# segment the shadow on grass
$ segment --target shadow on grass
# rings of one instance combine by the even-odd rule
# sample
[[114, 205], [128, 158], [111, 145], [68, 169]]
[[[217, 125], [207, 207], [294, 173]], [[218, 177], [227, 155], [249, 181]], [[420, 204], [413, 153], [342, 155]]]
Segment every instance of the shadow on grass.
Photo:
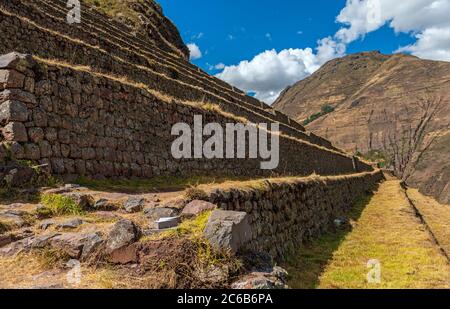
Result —
[[[352, 229], [349, 225], [348, 227], [339, 229], [334, 228], [327, 233], [311, 241], [304, 244], [293, 254], [287, 257], [283, 267], [289, 272], [289, 287], [295, 289], [313, 289], [318, 288], [320, 282], [320, 278], [326, 267], [333, 257], [334, 252], [338, 249]], [[371, 200], [374, 194], [368, 194], [357, 201], [352, 210], [347, 216], [350, 221], [357, 222], [361, 216], [364, 210]]]

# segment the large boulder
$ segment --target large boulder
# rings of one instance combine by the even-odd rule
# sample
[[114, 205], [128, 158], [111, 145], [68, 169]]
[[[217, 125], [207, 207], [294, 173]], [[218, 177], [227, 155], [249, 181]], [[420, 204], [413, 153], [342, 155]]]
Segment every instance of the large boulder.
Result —
[[129, 220], [123, 219], [114, 224], [114, 225], [110, 231], [106, 244], [106, 250], [107, 258], [111, 263], [124, 264], [136, 262], [138, 258], [139, 246], [136, 242], [139, 238], [141, 234], [140, 229], [133, 222]]
[[79, 259], [81, 258], [86, 259], [103, 243], [103, 240], [100, 233], [90, 233], [86, 234], [78, 233], [65, 233], [67, 234], [58, 235], [52, 238], [50, 241], [51, 246], [62, 251], [68, 255], [72, 258]]
[[145, 199], [141, 197], [130, 197], [124, 204], [124, 208], [126, 212], [130, 213], [134, 213], [142, 211], [143, 208], [145, 203]]
[[243, 212], [216, 210], [211, 215], [204, 231], [204, 235], [214, 247], [221, 249], [229, 250], [234, 253], [236, 253], [246, 244], [252, 239], [252, 234], [251, 227], [249, 223], [247, 213]]
[[135, 242], [140, 238], [141, 232], [138, 226], [129, 220], [123, 219], [114, 224], [114, 225], [110, 230], [106, 244], [106, 251], [109, 255], [116, 250], [120, 249], [129, 245]]
[[174, 217], [178, 215], [178, 210], [171, 208], [159, 207], [161, 208], [149, 208], [144, 210], [144, 213], [146, 217], [153, 221], [157, 221], [162, 218]]

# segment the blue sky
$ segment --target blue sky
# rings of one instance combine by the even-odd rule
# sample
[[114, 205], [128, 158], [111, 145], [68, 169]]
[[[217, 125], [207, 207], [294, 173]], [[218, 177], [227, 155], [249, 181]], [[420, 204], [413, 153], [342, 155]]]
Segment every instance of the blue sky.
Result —
[[[450, 0], [404, 0], [409, 4], [401, 6], [391, 3], [403, 1], [379, 0], [318, 0], [312, 1], [290, 0], [208, 0], [158, 0], [167, 16], [177, 25], [186, 44], [192, 43], [199, 47], [202, 55], [199, 59], [193, 59], [192, 62], [212, 74], [218, 74], [223, 79], [249, 92], [253, 92], [261, 99], [270, 103], [284, 87], [309, 75], [326, 61], [339, 56], [362, 51], [379, 50], [384, 53], [393, 53], [402, 48], [404, 52], [416, 54], [425, 58], [444, 60], [450, 59], [450, 46], [444, 46], [444, 53], [438, 55], [422, 46], [418, 35], [425, 33], [431, 28], [441, 27], [443, 31], [450, 30], [440, 10], [450, 14]], [[327, 37], [331, 39], [325, 45], [334, 47], [323, 56], [317, 51], [318, 41]], [[376, 23], [361, 22], [361, 17], [376, 11]], [[273, 74], [273, 88], [269, 79], [260, 80], [256, 74], [271, 72], [279, 72]], [[300, 62], [295, 72], [285, 73], [293, 65], [285, 60]], [[273, 49], [275, 53], [263, 56], [258, 60], [252, 61], [255, 57]], [[279, 52], [290, 49], [296, 50], [295, 57], [291, 51], [281, 57]], [[302, 53], [306, 48], [311, 48], [313, 54], [305, 57]], [[268, 63], [267, 72], [261, 70], [257, 67]], [[228, 67], [222, 75], [223, 66], [211, 69], [218, 64], [223, 64]], [[407, 19], [416, 20], [416, 25], [411, 25]], [[429, 7], [438, 6], [431, 14]], [[345, 34], [337, 35], [343, 27]], [[251, 62], [238, 66], [244, 60]], [[274, 67], [277, 63], [284, 68]], [[439, 24], [433, 24], [433, 17]]]

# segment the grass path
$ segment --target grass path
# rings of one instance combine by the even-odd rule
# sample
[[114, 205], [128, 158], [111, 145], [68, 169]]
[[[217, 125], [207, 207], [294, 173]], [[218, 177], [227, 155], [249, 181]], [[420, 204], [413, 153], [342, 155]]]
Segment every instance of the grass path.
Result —
[[[353, 221], [353, 229], [323, 236], [312, 243], [300, 248], [298, 254], [289, 260], [286, 267], [291, 274], [290, 287], [295, 288], [450, 288], [450, 267], [446, 259], [432, 239], [431, 235], [416, 215], [407, 198], [398, 180], [390, 180], [383, 183], [373, 197], [368, 198], [358, 203], [350, 216]], [[368, 283], [366, 278], [369, 271], [367, 264], [372, 259], [379, 260], [381, 268], [381, 283]]]

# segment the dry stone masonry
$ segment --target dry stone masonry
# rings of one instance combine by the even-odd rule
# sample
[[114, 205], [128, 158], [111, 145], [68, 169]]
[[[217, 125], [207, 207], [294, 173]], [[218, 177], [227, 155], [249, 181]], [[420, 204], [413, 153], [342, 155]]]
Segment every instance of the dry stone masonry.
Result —
[[381, 171], [376, 171], [347, 176], [317, 177], [298, 179], [290, 181], [269, 181], [254, 188], [243, 186], [231, 189], [217, 189], [210, 194], [210, 201], [218, 205], [220, 209], [213, 212], [204, 234], [215, 246], [230, 249], [234, 252], [242, 251], [265, 252], [274, 258], [280, 260], [284, 258], [302, 243], [326, 232], [333, 226], [336, 219], [347, 217], [349, 212], [357, 200], [373, 190], [375, 185], [385, 179]]
[[229, 123], [235, 120], [215, 111], [171, 101], [167, 103], [145, 89], [104, 76], [99, 76], [59, 64], [53, 65], [20, 53], [11, 53], [1, 57], [2, 66], [0, 118], [3, 136], [2, 149], [13, 159], [34, 161], [38, 164], [50, 166], [53, 173], [60, 175], [78, 175], [116, 177], [150, 177], [162, 175], [180, 175], [185, 176], [223, 173], [230, 175], [268, 175], [273, 172], [280, 174], [307, 175], [314, 173], [325, 175], [351, 174], [357, 171], [368, 171], [370, 167], [342, 153], [283, 135], [280, 139], [280, 165], [276, 171], [264, 171], [259, 168], [259, 160], [229, 159], [200, 160], [192, 159], [174, 160], [171, 155], [171, 144], [175, 137], [171, 135], [171, 127], [178, 122], [193, 123], [193, 115], [202, 115], [205, 122]]

